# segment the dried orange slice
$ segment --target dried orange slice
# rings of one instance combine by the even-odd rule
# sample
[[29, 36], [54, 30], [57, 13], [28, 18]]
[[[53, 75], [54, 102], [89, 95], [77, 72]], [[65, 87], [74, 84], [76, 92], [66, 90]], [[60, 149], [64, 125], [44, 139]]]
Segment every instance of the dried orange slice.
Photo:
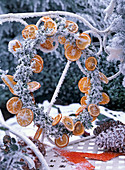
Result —
[[62, 137], [60, 137], [56, 139], [55, 138], [55, 143], [57, 147], [62, 148], [67, 146], [69, 142], [69, 138], [67, 134], [63, 134]]
[[75, 22], [67, 20], [66, 21], [66, 26], [65, 26], [68, 30], [68, 31], [72, 33], [76, 33], [78, 30], [78, 26]]
[[107, 94], [103, 92], [102, 95], [102, 100], [98, 103], [101, 104], [105, 104], [109, 103], [110, 99], [108, 95]]
[[30, 38], [31, 39], [35, 39], [36, 37], [36, 30], [38, 30], [37, 26], [35, 25], [28, 25], [23, 29], [22, 34], [23, 38], [25, 39]]
[[81, 105], [86, 105], [88, 104], [84, 101], [87, 100], [87, 96], [83, 96], [80, 101]]
[[67, 48], [71, 45], [69, 41], [67, 42], [65, 42], [64, 47], [65, 51], [66, 49]]
[[[43, 67], [43, 61], [41, 57], [40, 56], [38, 57], [38, 55], [36, 55], [36, 57], [35, 55], [33, 59], [31, 59], [31, 62], [33, 62], [32, 69], [34, 73], [40, 73], [42, 71]], [[40, 57], [40, 60], [39, 58]]]
[[55, 21], [51, 20], [47, 20], [44, 24], [44, 26], [46, 31], [50, 30], [50, 33], [47, 33], [47, 36], [51, 36], [55, 34], [57, 30], [57, 26]]
[[43, 129], [39, 127], [38, 128], [34, 136], [34, 139], [39, 139], [39, 138], [41, 134]]
[[88, 92], [89, 89], [90, 91], [90, 84], [91, 86], [90, 79], [86, 77], [84, 77], [80, 79], [78, 83], [78, 86], [81, 92], [84, 93]]
[[97, 117], [96, 116], [92, 116], [92, 118], [93, 118], [91, 122], [95, 121]]
[[33, 120], [34, 116], [33, 112], [29, 109], [27, 108], [23, 108], [25, 109], [20, 110], [16, 116], [18, 124], [21, 126], [25, 127], [29, 125], [29, 123], [30, 125]]
[[81, 56], [81, 50], [79, 50], [76, 46], [72, 45], [70, 45], [66, 48], [65, 52], [65, 56], [68, 60], [73, 61], [74, 61], [78, 60]]
[[87, 106], [85, 105], [83, 105], [77, 109], [75, 113], [76, 116], [80, 114]]
[[74, 130], [74, 126], [73, 119], [71, 117], [67, 116], [63, 116], [62, 121], [62, 122], [66, 128], [70, 131], [73, 131]]
[[83, 134], [85, 129], [83, 125], [80, 121], [77, 121], [74, 126], [73, 134], [77, 136], [79, 136]]
[[95, 104], [90, 104], [88, 107], [88, 111], [92, 117], [96, 117], [100, 114], [100, 110], [98, 106]]
[[48, 50], [52, 50], [53, 48], [53, 44], [51, 40], [50, 39], [46, 39], [46, 41], [44, 43], [40, 44], [40, 48], [41, 47], [44, 49]]
[[43, 16], [41, 19], [41, 21], [45, 22], [49, 20], [53, 20], [48, 16]]
[[101, 72], [99, 72], [99, 77], [102, 82], [106, 84], [108, 84], [109, 81], [107, 77]]
[[13, 79], [13, 76], [11, 75], [2, 75], [1, 78], [5, 84], [9, 87], [10, 92], [15, 95], [14, 90], [14, 85], [16, 85], [16, 83]]
[[60, 113], [53, 119], [52, 126], [53, 126], [57, 125], [60, 121], [62, 117], [62, 114]]
[[59, 43], [61, 44], [65, 44], [66, 40], [66, 38], [64, 36], [60, 35], [59, 34], [58, 39]]
[[82, 33], [82, 35], [81, 33], [76, 41], [76, 44], [79, 49], [83, 50], [89, 46], [91, 42], [91, 39], [89, 35], [85, 33]]
[[11, 40], [9, 43], [8, 47], [10, 52], [16, 52], [17, 50], [18, 49], [22, 47], [21, 43], [19, 42], [21, 41], [15, 40]]
[[29, 91], [32, 92], [33, 92], [40, 88], [41, 86], [39, 82], [35, 81], [27, 83]]
[[90, 57], [88, 58], [87, 58], [85, 62], [85, 66], [87, 69], [87, 70], [91, 71], [95, 70], [97, 63], [97, 61], [95, 57]]
[[7, 101], [6, 106], [8, 111], [13, 114], [17, 114], [22, 108], [22, 104], [23, 105], [21, 100], [17, 97], [13, 97]]

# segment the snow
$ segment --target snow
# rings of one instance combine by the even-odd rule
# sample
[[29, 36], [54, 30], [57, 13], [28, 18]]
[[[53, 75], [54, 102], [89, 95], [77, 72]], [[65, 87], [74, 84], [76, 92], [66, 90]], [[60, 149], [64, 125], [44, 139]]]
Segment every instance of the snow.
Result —
[[[18, 131], [23, 133], [24, 135], [29, 136], [34, 136], [37, 129], [37, 126], [36, 128], [32, 122], [29, 126], [25, 127], [22, 127], [17, 123], [16, 116], [15, 116], [11, 118], [6, 121], [7, 124], [12, 127]], [[125, 123], [125, 113], [120, 111], [113, 111], [106, 108], [102, 106], [98, 106], [100, 107], [100, 110], [101, 114], [102, 114], [111, 118], [115, 120], [119, 120], [124, 123]], [[78, 103], [74, 103], [66, 106], [58, 105], [54, 105], [59, 108], [60, 108], [61, 111], [63, 116], [65, 116], [75, 113], [75, 112], [81, 105]], [[51, 116], [54, 117], [58, 114], [58, 112], [57, 108], [52, 107], [50, 113]], [[39, 106], [44, 106], [45, 111], [47, 111], [50, 103], [47, 100], [42, 103], [44, 104], [39, 104]], [[2, 141], [2, 139], [5, 134], [3, 131], [0, 131], [0, 144]], [[93, 134], [92, 132], [96, 125], [95, 124], [95, 122], [93, 122], [93, 126], [94, 126], [92, 129], [86, 131], [90, 132], [91, 136]], [[76, 139], [78, 139], [81, 137], [74, 136], [70, 138], [70, 141], [72, 141]], [[47, 141], [48, 140], [45, 140], [45, 144]]]

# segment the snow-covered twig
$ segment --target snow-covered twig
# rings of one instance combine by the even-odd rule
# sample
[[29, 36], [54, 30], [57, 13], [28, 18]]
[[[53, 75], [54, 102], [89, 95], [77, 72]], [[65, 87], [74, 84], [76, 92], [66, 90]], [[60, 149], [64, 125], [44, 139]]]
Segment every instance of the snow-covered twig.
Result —
[[109, 53], [107, 49], [106, 48], [106, 41], [108, 36], [108, 32], [107, 34], [104, 34], [103, 39], [103, 44], [104, 50], [109, 56]]
[[7, 125], [5, 121], [1, 112], [0, 110], [0, 125], [1, 125], [6, 128], [13, 134], [17, 136], [25, 142], [33, 151], [38, 158], [41, 163], [42, 167], [43, 170], [49, 170], [49, 168], [46, 161], [41, 153], [36, 146], [30, 139], [20, 132], [18, 132], [18, 131], [13, 129], [9, 126]]
[[115, 5], [115, 0], [111, 0], [110, 4], [109, 5], [104, 11], [106, 14], [104, 20], [105, 22], [107, 19], [112, 13], [114, 9]]
[[54, 93], [49, 106], [48, 109], [47, 113], [49, 114], [52, 106], [54, 103], [56, 99], [56, 97], [57, 97], [61, 86], [64, 80], [70, 65], [71, 61], [68, 60], [66, 65], [65, 66], [65, 67], [59, 81], [57, 87], [56, 85], [56, 89]]
[[81, 64], [79, 60], [76, 61], [76, 62], [79, 68], [83, 74], [87, 75], [86, 71], [84, 69]]
[[100, 44], [100, 48], [98, 52], [97, 51], [96, 55], [100, 55], [102, 51], [103, 43], [101, 36], [96, 32], [95, 32], [91, 30], [88, 30], [84, 32], [86, 33], [89, 34], [87, 33], [92, 33], [94, 36], [98, 38]]
[[[105, 30], [103, 31], [98, 30], [98, 29], [93, 26], [84, 18], [76, 14], [70, 12], [62, 11], [49, 11], [47, 12], [43, 12], [27, 13], [18, 13], [14, 14], [12, 13], [8, 14], [4, 14], [0, 15], [0, 19], [7, 19], [12, 18], [14, 19], [15, 17], [15, 20], [19, 19], [23, 19], [31, 17], [31, 18], [44, 16], [49, 15], [47, 16], [56, 15], [62, 15], [72, 17], [82, 21], [85, 25], [86, 25], [93, 31], [99, 33], [103, 32], [104, 34]], [[40, 21], [40, 19], [38, 23], [37, 21], [37, 25], [39, 25]], [[107, 33], [107, 30], [106, 31]]]
[[18, 18], [4, 18], [6, 19], [1, 19], [0, 22], [1, 26], [4, 22], [15, 22], [13, 21], [21, 23], [22, 25], [27, 26], [29, 24], [27, 22], [22, 19]]
[[114, 79], [122, 73], [119, 71], [117, 73], [109, 77], [108, 78], [109, 81]]

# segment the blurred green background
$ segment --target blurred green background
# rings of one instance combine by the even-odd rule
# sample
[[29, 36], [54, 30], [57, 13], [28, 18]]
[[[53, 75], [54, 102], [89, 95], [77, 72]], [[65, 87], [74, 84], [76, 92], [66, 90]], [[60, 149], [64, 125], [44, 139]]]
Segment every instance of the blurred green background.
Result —
[[[11, 13], [34, 12], [52, 11], [61, 10], [76, 13], [80, 15], [85, 17], [90, 23], [99, 29], [103, 29], [109, 24], [104, 22], [104, 15], [103, 11], [109, 2], [110, 1], [92, 0], [76, 0], [78, 1], [72, 0], [34, 0], [9, 0], [9, 2], [6, 0], [0, 0], [0, 14]], [[34, 93], [36, 101], [41, 103], [45, 100], [50, 100], [52, 96], [63, 70], [66, 63], [66, 59], [64, 55], [64, 51], [63, 46], [60, 45], [56, 52], [46, 54], [39, 51], [38, 50], [38, 54], [43, 58], [44, 62], [44, 68], [42, 72], [38, 74], [34, 74], [33, 80], [41, 83], [41, 88]], [[21, 32], [24, 26], [19, 23], [11, 23], [7, 22], [0, 26], [0, 65], [1, 69], [5, 70], [9, 70], [9, 74], [13, 75], [15, 71], [16, 64], [16, 60], [12, 54], [8, 50], [8, 42], [13, 39], [21, 40], [22, 36], [21, 37]], [[76, 102], [76, 103], [80, 102], [80, 99], [83, 95], [79, 90], [77, 85], [80, 78], [83, 76], [81, 72], [75, 62], [71, 64], [71, 65], [57, 99], [56, 103], [60, 104], [65, 105]], [[111, 100], [109, 104], [105, 105], [108, 108], [112, 110], [118, 110], [125, 111], [125, 89], [122, 85], [122, 80], [123, 78], [121, 74], [120, 76], [113, 80], [107, 85], [103, 84], [104, 91], [109, 95]], [[107, 62], [106, 58], [106, 54], [103, 52], [101, 56], [100, 55], [101, 59], [98, 64], [100, 71], [104, 73], [106, 76], [110, 76], [118, 71], [118, 62], [116, 63]], [[7, 113], [6, 107], [6, 103], [8, 99], [12, 97], [12, 95], [9, 91], [7, 87], [4, 89], [0, 87], [0, 107], [6, 119], [12, 115]], [[84, 24], [76, 22], [79, 26], [79, 31], [83, 31], [88, 29]], [[39, 18], [34, 18], [32, 19], [30, 18], [25, 20], [30, 24], [33, 23], [35, 24]], [[98, 43], [97, 39], [93, 38], [93, 42], [94, 41]], [[71, 21], [72, 20], [76, 21], [72, 17]], [[0, 83], [2, 83], [1, 79]]]

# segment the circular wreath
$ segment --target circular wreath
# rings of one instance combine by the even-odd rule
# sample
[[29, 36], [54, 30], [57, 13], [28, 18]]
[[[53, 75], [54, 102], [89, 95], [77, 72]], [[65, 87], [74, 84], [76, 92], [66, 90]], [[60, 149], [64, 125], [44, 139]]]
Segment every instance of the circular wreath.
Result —
[[[90, 36], [86, 32], [78, 33], [78, 25], [74, 22], [62, 17], [58, 17], [53, 19], [48, 16], [44, 16], [38, 21], [36, 25], [28, 25], [23, 29], [22, 33], [23, 39], [23, 43], [17, 40], [13, 40], [9, 42], [9, 51], [17, 58], [18, 64], [16, 68], [15, 74], [13, 76], [4, 74], [1, 77], [4, 82], [9, 88], [9, 89], [15, 96], [8, 100], [7, 104], [7, 108], [9, 112], [16, 115], [17, 121], [22, 127], [27, 127], [33, 120], [38, 129], [34, 137], [37, 140], [43, 131], [48, 136], [55, 136], [55, 144], [59, 147], [63, 147], [67, 146], [69, 141], [69, 137], [73, 135], [83, 135], [85, 131], [85, 128], [88, 129], [92, 127], [92, 123], [100, 113], [99, 105], [108, 103], [110, 99], [106, 93], [102, 92], [101, 82], [108, 84], [108, 80], [106, 76], [98, 70], [98, 61], [99, 57], [98, 54], [95, 55], [92, 50], [93, 46]], [[35, 102], [33, 92], [41, 87], [40, 83], [35, 81], [31, 81], [32, 73], [40, 73], [43, 68], [43, 60], [37, 53], [38, 49], [46, 53], [51, 52], [57, 49], [59, 43], [64, 46], [65, 52], [65, 56], [67, 59], [67, 63], [58, 84], [51, 101], [47, 112], [45, 112], [43, 107], [39, 107]], [[71, 62], [76, 62], [85, 76], [79, 80], [78, 85], [80, 91], [85, 94], [80, 100], [81, 106], [75, 113], [75, 117], [73, 118], [70, 116], [62, 116], [62, 113], [60, 113], [54, 118], [49, 115], [51, 108], [55, 101], [60, 89]], [[81, 65], [79, 59], [84, 58], [84, 69]]]

